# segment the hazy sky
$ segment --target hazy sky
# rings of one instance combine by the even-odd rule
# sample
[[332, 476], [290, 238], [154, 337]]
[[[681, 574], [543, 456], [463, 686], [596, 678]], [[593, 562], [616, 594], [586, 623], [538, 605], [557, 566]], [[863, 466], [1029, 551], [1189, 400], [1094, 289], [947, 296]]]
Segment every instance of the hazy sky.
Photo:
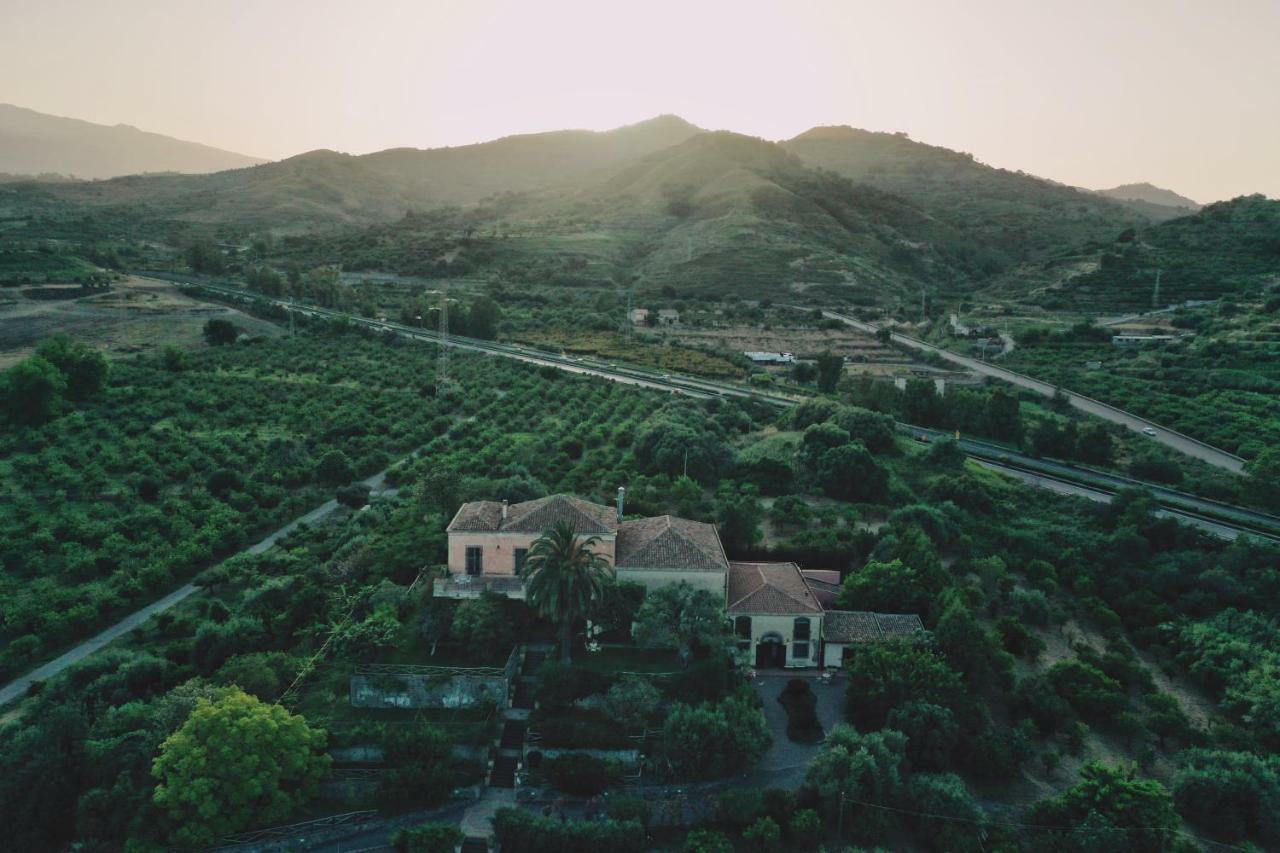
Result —
[[1280, 198], [1280, 0], [1034, 0], [713, 2], [705, 0], [611, 2], [338, 0], [0, 0], [0, 101], [103, 123], [121, 123], [273, 159], [320, 147], [359, 153], [395, 146], [435, 147], [479, 141], [511, 133], [574, 127], [604, 129], [669, 111], [699, 124], [778, 140], [820, 123], [907, 132], [914, 138], [970, 152], [985, 162], [1091, 188], [1147, 180], [1207, 202], [1257, 190]]

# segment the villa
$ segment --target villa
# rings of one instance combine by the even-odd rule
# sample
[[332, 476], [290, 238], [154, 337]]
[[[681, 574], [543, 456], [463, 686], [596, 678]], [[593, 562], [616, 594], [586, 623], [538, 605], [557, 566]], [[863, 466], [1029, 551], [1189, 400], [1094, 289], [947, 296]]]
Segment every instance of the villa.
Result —
[[480, 501], [463, 503], [448, 526], [448, 576], [435, 581], [436, 597], [473, 598], [488, 590], [515, 598], [524, 598], [523, 566], [533, 542], [554, 525], [566, 521], [580, 537], [596, 537], [594, 548], [610, 565], [617, 580], [642, 584], [648, 591], [683, 581], [721, 597], [743, 660], [758, 667], [788, 667], [838, 666], [855, 643], [924, 631], [919, 617], [829, 610], [839, 573], [803, 571], [793, 562], [729, 562], [715, 525], [669, 516], [625, 519], [625, 489], [619, 488], [615, 508], [567, 495], [555, 495], [519, 503]]

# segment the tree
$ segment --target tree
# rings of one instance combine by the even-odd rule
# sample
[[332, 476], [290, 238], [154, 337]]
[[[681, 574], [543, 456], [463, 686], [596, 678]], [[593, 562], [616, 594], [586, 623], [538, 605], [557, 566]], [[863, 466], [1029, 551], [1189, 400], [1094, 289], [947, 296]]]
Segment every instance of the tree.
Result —
[[711, 646], [725, 631], [725, 620], [722, 601], [709, 591], [695, 588], [685, 581], [661, 587], [647, 594], [637, 614], [633, 635], [639, 643], [675, 648], [685, 665], [691, 660], [695, 646]]
[[512, 624], [503, 607], [504, 596], [486, 590], [479, 598], [466, 600], [459, 604], [453, 616], [451, 635], [457, 644], [486, 656], [501, 649], [509, 649], [513, 633]]
[[101, 391], [104, 386], [108, 372], [108, 362], [102, 354], [64, 334], [60, 333], [40, 344], [35, 353], [54, 365], [63, 375], [66, 381], [66, 396], [71, 400], [82, 401]]
[[888, 562], [870, 561], [861, 569], [848, 575], [842, 583], [836, 606], [843, 609], [922, 614], [927, 613], [940, 586], [940, 578], [915, 570], [898, 558]]
[[717, 512], [718, 530], [725, 547], [730, 553], [749, 549], [761, 536], [759, 525], [764, 515], [754, 487], [747, 486], [739, 488], [723, 488], [717, 498]]
[[[1110, 835], [1110, 848], [1152, 852], [1172, 850], [1180, 820], [1169, 791], [1156, 780], [1138, 778], [1134, 765], [1112, 766], [1096, 761], [1084, 765], [1080, 770], [1078, 783], [1059, 796], [1039, 802], [1032, 808], [1033, 819], [1036, 823], [1082, 825], [1095, 814], [1106, 822], [1100, 825], [1104, 835]], [[1112, 826], [1120, 832], [1105, 832]]]
[[833, 822], [841, 819], [856, 839], [873, 840], [887, 828], [892, 819], [886, 811], [846, 803], [851, 800], [888, 805], [899, 799], [906, 774], [906, 738], [902, 733], [888, 729], [864, 734], [847, 725], [841, 724], [833, 727], [828, 734], [823, 751], [812, 761], [806, 773], [805, 785], [814, 790], [828, 819]]
[[186, 258], [189, 266], [194, 272], [213, 275], [221, 274], [225, 270], [226, 260], [221, 250], [209, 238], [199, 238], [190, 244], [186, 253]]
[[817, 356], [815, 360], [817, 375], [817, 385], [820, 392], [827, 393], [834, 392], [843, 374], [844, 365], [843, 358], [839, 355], [827, 351]]
[[1276, 488], [1280, 480], [1280, 448], [1271, 447], [1264, 450], [1245, 465], [1245, 479], [1241, 487], [1242, 493], [1247, 500], [1273, 511], [1280, 511], [1280, 488]]
[[351, 482], [355, 478], [355, 473], [348, 457], [343, 451], [335, 449], [327, 452], [320, 460], [316, 467], [316, 476], [319, 481], [327, 485], [334, 486], [344, 485]]
[[574, 623], [588, 615], [603, 595], [610, 576], [608, 562], [594, 550], [600, 538], [593, 536], [579, 539], [570, 524], [562, 520], [532, 543], [525, 561], [526, 597], [530, 605], [548, 619], [559, 623], [562, 661], [571, 663], [571, 642]]
[[1280, 757], [1273, 755], [1264, 757], [1245, 752], [1193, 749], [1182, 752], [1179, 757], [1180, 769], [1174, 781], [1174, 799], [1182, 815], [1229, 839], [1238, 840], [1252, 838], [1265, 845], [1280, 840]]
[[759, 760], [771, 742], [767, 724], [754, 693], [745, 689], [718, 702], [693, 706], [679, 703], [673, 706], [664, 724], [662, 742], [667, 760], [675, 774], [681, 778], [712, 778], [739, 771]]
[[384, 744], [384, 759], [388, 768], [381, 778], [380, 795], [383, 800], [396, 807], [427, 806], [438, 804], [449, 796], [453, 787], [446, 767], [452, 756], [452, 741], [440, 728], [424, 725], [388, 727]]
[[161, 353], [161, 362], [165, 370], [176, 373], [185, 371], [189, 363], [187, 353], [178, 347], [173, 345], [166, 345]]
[[55, 366], [41, 356], [32, 356], [11, 367], [1, 376], [0, 393], [8, 417], [17, 424], [41, 425], [52, 417], [66, 388], [66, 379]]
[[960, 729], [953, 712], [947, 708], [921, 701], [911, 701], [894, 708], [887, 716], [886, 727], [901, 732], [907, 737], [906, 753], [913, 769], [924, 770], [942, 770], [950, 767], [953, 750], [959, 741]]
[[888, 474], [860, 443], [851, 443], [823, 451], [818, 460], [814, 473], [816, 482], [828, 496], [841, 500], [860, 502], [869, 502], [881, 499], [887, 494]]
[[74, 815], [85, 769], [86, 723], [79, 708], [71, 705], [55, 705], [30, 727], [8, 726], [0, 733], [0, 817], [6, 825], [6, 846], [14, 850], [49, 850], [66, 849], [75, 825], [68, 818]]
[[1016, 444], [1022, 440], [1023, 430], [1019, 401], [1002, 388], [997, 388], [987, 399], [984, 421], [984, 430], [988, 436]]
[[153, 800], [170, 817], [172, 841], [187, 846], [202, 846], [252, 825], [266, 825], [283, 820], [314, 795], [331, 762], [324, 752], [326, 733], [311, 729], [302, 717], [290, 714], [282, 706], [266, 704], [238, 689], [215, 701], [200, 699], [180, 729], [164, 741], [151, 771], [158, 781]]
[[940, 851], [982, 851], [986, 849], [981, 842], [980, 835], [985, 814], [969, 793], [962, 779], [953, 773], [915, 773], [908, 779], [904, 793], [907, 806], [921, 816], [911, 821], [911, 829], [920, 841], [930, 849]]
[[873, 729], [885, 726], [890, 711], [909, 701], [924, 702], [946, 708], [955, 708], [963, 694], [961, 679], [941, 658], [926, 646], [904, 640], [895, 640], [857, 647], [846, 667], [849, 720], [862, 728]]
[[238, 329], [231, 321], [221, 318], [210, 318], [203, 327], [203, 335], [207, 343], [213, 346], [220, 346], [234, 343], [238, 335]]
[[467, 320], [467, 329], [470, 336], [487, 340], [497, 339], [497, 325], [501, 317], [501, 310], [497, 302], [485, 295], [481, 295], [472, 300]]

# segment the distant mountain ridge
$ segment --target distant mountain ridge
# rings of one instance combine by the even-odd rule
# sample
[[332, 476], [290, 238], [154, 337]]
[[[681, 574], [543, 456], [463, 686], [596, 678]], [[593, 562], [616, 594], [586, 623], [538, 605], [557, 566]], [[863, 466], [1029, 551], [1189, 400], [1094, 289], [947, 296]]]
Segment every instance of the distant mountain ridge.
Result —
[[1176, 208], [1184, 208], [1190, 211], [1200, 210], [1204, 205], [1170, 190], [1158, 187], [1146, 182], [1120, 185], [1114, 188], [1094, 191], [1100, 195], [1126, 201], [1136, 201]]
[[108, 126], [81, 120], [50, 115], [8, 104], [0, 104], [0, 173], [34, 176], [52, 174], [98, 179], [145, 173], [171, 172], [186, 173], [207, 173], [250, 166], [264, 162], [258, 158], [140, 130], [128, 125]]

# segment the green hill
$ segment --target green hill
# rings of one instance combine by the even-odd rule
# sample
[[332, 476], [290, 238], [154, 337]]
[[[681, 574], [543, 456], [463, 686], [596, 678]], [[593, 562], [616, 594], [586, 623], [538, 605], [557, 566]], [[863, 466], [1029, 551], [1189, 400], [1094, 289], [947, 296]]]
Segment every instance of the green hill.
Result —
[[972, 155], [914, 141], [904, 134], [877, 133], [844, 126], [814, 128], [781, 144], [809, 164], [904, 197], [987, 248], [1000, 252], [1009, 262], [1035, 259], [1086, 241], [1112, 237], [1125, 227], [1147, 221], [1145, 217], [1112, 200], [1023, 173], [990, 167], [976, 160]]
[[411, 210], [472, 203], [497, 192], [521, 193], [570, 184], [600, 169], [681, 141], [700, 130], [678, 118], [666, 116], [608, 132], [566, 131], [509, 137], [476, 145], [431, 150], [393, 149], [359, 157], [320, 149], [267, 165], [203, 175], [149, 175], [86, 183], [7, 185], [11, 193], [52, 198], [71, 211], [89, 209], [125, 221], [150, 225], [177, 222], [286, 233], [346, 227], [396, 219]]
[[1266, 288], [1280, 281], [1280, 202], [1256, 194], [1210, 205], [1196, 213], [1120, 235], [1122, 239], [1095, 247], [1088, 252], [1087, 271], [1072, 274], [1078, 264], [1065, 271], [1051, 265], [1046, 272], [1057, 280], [1036, 295], [1035, 300], [1050, 307], [1117, 309], [1152, 307], [1157, 269], [1160, 273], [1159, 305], [1227, 297], [1259, 297]]

